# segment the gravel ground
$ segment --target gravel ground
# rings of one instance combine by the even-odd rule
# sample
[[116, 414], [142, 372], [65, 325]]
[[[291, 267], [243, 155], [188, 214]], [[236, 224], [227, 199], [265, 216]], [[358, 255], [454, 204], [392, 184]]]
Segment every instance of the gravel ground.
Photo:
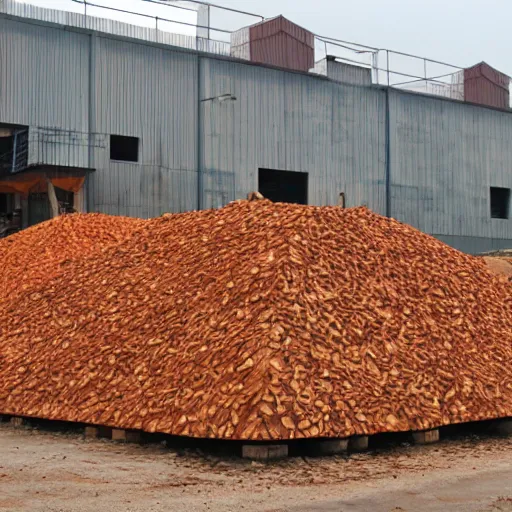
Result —
[[306, 511], [405, 512], [439, 511], [512, 512], [512, 438], [485, 438], [467, 437], [422, 447], [403, 445], [390, 449], [343, 457], [309, 458], [291, 458], [279, 463], [264, 464], [191, 452], [175, 452], [161, 445], [123, 445], [103, 440], [84, 440], [80, 434], [51, 433], [28, 429], [15, 429], [3, 423], [0, 427], [0, 511], [73, 512], [255, 511], [262, 512]]

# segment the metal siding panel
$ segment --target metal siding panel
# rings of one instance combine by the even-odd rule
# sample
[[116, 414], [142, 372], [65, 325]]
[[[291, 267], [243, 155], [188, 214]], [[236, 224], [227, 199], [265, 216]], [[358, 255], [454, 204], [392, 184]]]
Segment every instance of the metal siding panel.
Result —
[[333, 109], [333, 131], [331, 165], [332, 169], [331, 174], [335, 181], [330, 185], [335, 187], [336, 193], [345, 192], [346, 196], [347, 206], [356, 206], [365, 205], [382, 215], [385, 211], [385, 171], [386, 167], [385, 144], [385, 92], [374, 89], [345, 86], [336, 86], [337, 93], [334, 98]]
[[[221, 103], [209, 101], [203, 103], [204, 115], [202, 134], [204, 153], [204, 171], [210, 173], [221, 172], [236, 173], [236, 179], [233, 190], [224, 190], [228, 197], [243, 198], [249, 192], [257, 189], [258, 167], [281, 168], [285, 165], [284, 154], [281, 143], [284, 136], [284, 117], [283, 106], [284, 90], [282, 73], [274, 70], [213, 60], [205, 59], [203, 83], [202, 98], [212, 98], [229, 93], [236, 95], [237, 101]], [[214, 205], [206, 203], [206, 207]]]
[[[256, 189], [259, 167], [308, 172], [310, 177], [309, 199], [311, 204], [335, 204], [338, 192], [346, 192], [348, 206], [366, 204], [377, 212], [385, 213], [386, 136], [385, 91], [334, 83], [316, 78], [232, 62], [204, 59], [202, 99], [232, 92], [238, 99], [234, 102], [204, 102], [202, 124], [205, 183], [209, 206], [216, 206]], [[96, 172], [89, 178], [92, 209], [120, 215], [153, 216], [166, 211], [182, 211], [197, 207], [197, 56], [180, 54], [170, 50], [99, 37], [94, 65], [96, 79], [94, 112], [97, 123], [95, 129], [105, 139], [111, 132], [141, 137], [140, 162], [135, 164], [110, 162], [108, 143], [93, 150]], [[512, 116], [508, 113], [391, 90], [390, 95], [392, 215], [427, 232], [474, 247], [497, 246], [512, 239], [511, 221], [490, 219], [489, 188], [493, 186], [512, 188]], [[33, 134], [41, 127], [58, 129], [77, 134], [88, 132], [89, 35], [2, 19], [0, 23], [0, 121], [29, 125]], [[31, 162], [76, 165], [88, 160], [82, 150], [71, 155], [51, 141], [38, 153], [31, 148]]]
[[307, 71], [314, 66], [314, 37], [311, 33], [280, 16], [273, 19], [267, 20], [249, 27], [250, 51], [250, 61], [268, 64], [289, 69]]
[[464, 97], [465, 101], [486, 105], [498, 108], [507, 109], [510, 107], [510, 95], [509, 91], [510, 83], [510, 77], [494, 69], [487, 64], [483, 62], [479, 64], [464, 70]]
[[298, 41], [310, 47], [310, 48], [314, 48], [314, 42], [315, 38], [314, 34], [310, 31], [298, 25], [283, 17], [281, 19], [281, 30], [291, 36]]
[[[55, 23], [67, 26], [88, 29], [124, 37], [139, 39], [151, 42], [156, 42], [191, 49], [196, 49], [197, 41], [196, 37], [168, 32], [126, 23], [94, 16], [85, 16], [81, 14], [54, 9], [50, 9], [10, 0], [2, 0], [0, 4], [0, 12], [16, 16]], [[229, 55], [229, 45], [221, 42], [211, 42], [209, 50], [225, 55]]]
[[372, 81], [371, 74], [372, 72], [370, 68], [365, 68], [360, 66], [350, 65], [342, 62], [332, 61], [328, 61], [324, 58], [326, 69], [326, 74], [328, 78], [339, 82], [357, 85], [371, 85]]
[[512, 114], [464, 104], [393, 91], [390, 93], [391, 105], [392, 155], [391, 178], [393, 187], [418, 187], [418, 213], [402, 204], [393, 203], [392, 215], [407, 223], [414, 223], [417, 217], [419, 228], [432, 234], [443, 236], [476, 237], [495, 239], [512, 239], [512, 222], [508, 220], [490, 219], [489, 192], [491, 186], [512, 188], [512, 146]]
[[[385, 94], [376, 89], [340, 85], [316, 78], [236, 63], [205, 59], [202, 98], [211, 98], [228, 93], [234, 94], [238, 99], [231, 103], [229, 115], [216, 106], [205, 104], [203, 134], [204, 156], [204, 170], [213, 175], [217, 172], [236, 173], [235, 192], [226, 191], [227, 195], [242, 199], [257, 186], [258, 169], [263, 168], [309, 172], [309, 200], [311, 204], [336, 204], [339, 191], [347, 191], [350, 205], [365, 204], [383, 214], [385, 206], [385, 120], [384, 116]], [[231, 186], [227, 179], [224, 186]]]
[[249, 27], [251, 40], [265, 39], [282, 32], [289, 35], [301, 43], [313, 48], [314, 46], [314, 34], [300, 26], [281, 16], [277, 16], [277, 17], [262, 21]]
[[[111, 212], [142, 217], [155, 216], [165, 212], [190, 210], [196, 207], [196, 191], [191, 184], [197, 184], [196, 158], [197, 150], [196, 132], [197, 102], [197, 56], [180, 54], [172, 51], [133, 43], [127, 43], [105, 38], [98, 38], [96, 73], [97, 103], [95, 107], [97, 130], [102, 133], [140, 137], [139, 163], [109, 162], [109, 147], [96, 151], [95, 158], [99, 162], [97, 171], [92, 178], [93, 204], [108, 205]], [[100, 191], [102, 182], [108, 185], [108, 193]]]
[[88, 128], [88, 80], [89, 36], [57, 29], [18, 22], [6, 19], [0, 19], [0, 121], [35, 126], [41, 126], [86, 132]]
[[478, 77], [480, 78], [468, 79], [465, 78], [464, 85], [464, 101], [475, 103], [503, 109], [508, 109], [510, 106], [510, 98], [509, 91], [504, 89], [498, 85], [490, 82], [484, 77]]
[[295, 39], [284, 31], [264, 38], [255, 39], [251, 38], [250, 49], [250, 57], [251, 61], [275, 66], [287, 69], [297, 70], [306, 72], [314, 66], [314, 49]]

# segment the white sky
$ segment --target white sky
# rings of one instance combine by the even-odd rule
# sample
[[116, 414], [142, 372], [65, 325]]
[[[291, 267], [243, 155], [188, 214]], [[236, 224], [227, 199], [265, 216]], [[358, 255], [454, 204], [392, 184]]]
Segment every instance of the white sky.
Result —
[[[505, 73], [512, 76], [512, 62], [510, 58], [510, 20], [512, 16], [512, 0], [402, 0], [362, 0], [356, 2], [345, 0], [214, 0], [218, 4], [252, 12], [268, 17], [282, 14], [293, 21], [318, 34], [419, 55], [465, 67], [484, 60]], [[141, 0], [92, 0], [96, 3], [194, 23], [197, 16], [193, 13], [163, 6], [157, 6]], [[248, 25], [258, 20], [212, 9], [212, 25], [231, 30]], [[153, 20], [97, 9], [90, 9], [89, 14], [146, 26], [154, 26]], [[83, 12], [83, 6], [70, 0], [29, 0], [28, 3], [77, 12]], [[189, 27], [160, 23], [160, 29], [189, 34], [196, 32]], [[429, 69], [428, 74], [440, 73], [446, 70]], [[414, 70], [412, 74], [420, 74], [420, 70]]]

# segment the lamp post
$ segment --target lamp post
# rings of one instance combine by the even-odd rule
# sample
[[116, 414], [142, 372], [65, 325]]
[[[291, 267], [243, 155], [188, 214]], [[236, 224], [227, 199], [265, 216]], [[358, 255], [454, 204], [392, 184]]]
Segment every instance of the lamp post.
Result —
[[199, 100], [198, 111], [198, 128], [197, 151], [198, 182], [198, 211], [204, 208], [203, 194], [203, 183], [202, 156], [203, 143], [202, 139], [203, 133], [203, 119], [202, 104], [209, 102], [214, 102], [223, 103], [229, 101], [235, 101], [238, 99], [231, 93], [227, 93], [202, 99]]

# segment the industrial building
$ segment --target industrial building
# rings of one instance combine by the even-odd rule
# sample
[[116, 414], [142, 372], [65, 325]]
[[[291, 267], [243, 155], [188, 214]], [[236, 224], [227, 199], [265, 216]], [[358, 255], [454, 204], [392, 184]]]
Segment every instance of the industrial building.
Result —
[[363, 205], [416, 227], [470, 254], [512, 246], [512, 227], [509, 204], [512, 185], [512, 113], [509, 108], [509, 78], [483, 63], [461, 73], [461, 82], [448, 94], [424, 94], [376, 82], [374, 70], [331, 57], [316, 59], [313, 34], [279, 16], [233, 33], [230, 45], [138, 27], [114, 21], [34, 7], [9, 0], [1, 0], [0, 13], [0, 211], [19, 210], [23, 227], [50, 217], [49, 186], [63, 203], [75, 204], [76, 210], [142, 217], [222, 206], [257, 189], [271, 199], [321, 205]]

